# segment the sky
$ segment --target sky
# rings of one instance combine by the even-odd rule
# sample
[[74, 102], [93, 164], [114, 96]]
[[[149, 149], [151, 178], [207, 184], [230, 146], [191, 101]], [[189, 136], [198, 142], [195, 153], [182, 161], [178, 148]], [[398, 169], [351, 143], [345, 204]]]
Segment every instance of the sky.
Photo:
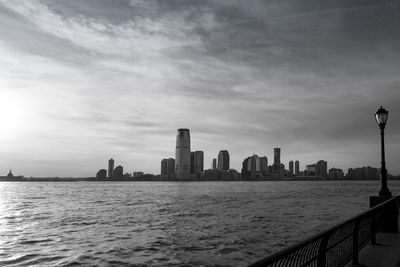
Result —
[[373, 115], [381, 105], [390, 112], [385, 132], [387, 170], [392, 174], [400, 175], [400, 1], [390, 0], [268, 0], [264, 1], [248, 0], [162, 0], [82, 0], [24, 1], [0, 0], [0, 175], [6, 175], [10, 169], [16, 174], [29, 176], [93, 177], [99, 169], [106, 168], [108, 159], [113, 157], [116, 165], [122, 165], [125, 172], [142, 171], [159, 175], [161, 159], [175, 156], [176, 133], [178, 128], [190, 128], [191, 150], [204, 150], [206, 169], [221, 149], [230, 151], [231, 167], [240, 171], [242, 161], [253, 153], [273, 161], [273, 148], [281, 147], [281, 161], [287, 166], [290, 160], [299, 160], [301, 169], [321, 159], [328, 160], [328, 167], [342, 168], [346, 172], [349, 167], [380, 166], [380, 135]]

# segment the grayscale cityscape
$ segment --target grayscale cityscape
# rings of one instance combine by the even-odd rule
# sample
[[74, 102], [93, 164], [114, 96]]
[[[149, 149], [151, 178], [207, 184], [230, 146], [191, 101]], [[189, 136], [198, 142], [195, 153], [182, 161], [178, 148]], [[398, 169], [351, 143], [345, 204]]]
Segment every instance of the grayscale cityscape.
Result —
[[0, 266], [10, 267], [31, 266], [50, 267], [85, 266], [225, 267], [229, 266], [272, 267], [396, 267], [400, 266], [400, 0], [87, 0], [0, 0]]

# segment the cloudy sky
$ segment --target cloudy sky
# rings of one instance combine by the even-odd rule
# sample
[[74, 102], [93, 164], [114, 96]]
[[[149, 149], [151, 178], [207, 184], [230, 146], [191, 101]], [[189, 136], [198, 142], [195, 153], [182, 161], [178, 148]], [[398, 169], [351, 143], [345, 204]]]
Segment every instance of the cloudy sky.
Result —
[[281, 0], [251, 1], [219, 0], [207, 1], [197, 0], [167, 1], [139, 0], [84, 0], [24, 1], [0, 0], [0, 174], [5, 175], [10, 168], [17, 174], [28, 176], [93, 176], [112, 156], [127, 172], [140, 171], [159, 174], [161, 158], [174, 157], [176, 132], [178, 128], [190, 128], [192, 150], [204, 150], [205, 166], [209, 167], [220, 149], [228, 149], [231, 156], [231, 167], [240, 170], [242, 160], [253, 153], [267, 156], [271, 162], [274, 147], [281, 147], [283, 164], [298, 159], [302, 168], [321, 159], [328, 160], [328, 167], [348, 168], [354, 166], [380, 166], [379, 130], [372, 116], [381, 104], [390, 112], [386, 129], [387, 161], [389, 173], [400, 174], [400, 1], [354, 0]]

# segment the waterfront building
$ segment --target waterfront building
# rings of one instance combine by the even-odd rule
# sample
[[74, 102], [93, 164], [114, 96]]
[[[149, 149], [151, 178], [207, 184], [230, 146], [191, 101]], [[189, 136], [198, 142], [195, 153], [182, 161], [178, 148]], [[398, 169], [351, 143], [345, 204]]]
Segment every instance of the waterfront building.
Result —
[[[243, 161], [242, 166], [242, 172], [241, 170], [242, 178], [245, 179], [254, 179], [259, 175], [259, 171], [257, 174], [257, 159], [259, 162], [259, 157], [255, 155], [252, 156], [247, 158]], [[260, 165], [258, 162], [258, 166], [260, 166]]]
[[289, 175], [291, 178], [294, 174], [293, 161], [289, 161]]
[[108, 177], [109, 179], [113, 179], [114, 173], [114, 160], [111, 158], [108, 163]]
[[253, 154], [253, 156], [247, 158], [243, 161], [241, 174], [243, 179], [256, 179], [261, 178], [267, 176], [269, 172], [268, 161], [267, 157], [263, 156], [264, 157], [260, 157], [257, 155]]
[[190, 146], [190, 133], [189, 129], [178, 129], [177, 134], [176, 142], [175, 165], [175, 174], [178, 179], [189, 179], [190, 177], [190, 163], [191, 159]]
[[342, 179], [344, 178], [344, 174], [343, 170], [336, 168], [331, 168], [330, 170], [329, 168], [329, 173], [328, 175], [330, 179]]
[[316, 163], [317, 167], [317, 175], [320, 176], [327, 177], [328, 175], [328, 171], [327, 162], [328, 161], [320, 160]]
[[273, 170], [274, 174], [276, 174], [281, 175], [283, 170], [282, 167], [280, 159], [281, 153], [281, 149], [279, 148], [274, 148], [274, 157]]
[[299, 176], [300, 172], [299, 170], [300, 168], [299, 162], [297, 159], [295, 162], [295, 175], [298, 176]]
[[212, 160], [212, 170], [216, 170], [217, 168], [217, 160], [218, 159], [214, 158]]
[[175, 176], [175, 159], [173, 158], [169, 158], [167, 161], [167, 174], [166, 174], [168, 178], [174, 178]]
[[269, 174], [268, 163], [268, 158], [265, 156], [261, 157], [260, 158], [260, 175], [263, 176], [267, 176]]
[[316, 164], [311, 164], [306, 166], [306, 171], [308, 176], [314, 176], [318, 174], [318, 165]]
[[114, 170], [113, 179], [122, 179], [123, 177], [123, 167], [121, 165], [117, 166]]
[[353, 168], [348, 169], [348, 171], [347, 178], [351, 179], [360, 180], [375, 180], [380, 179], [380, 172], [378, 168], [376, 168], [368, 166], [369, 167]]
[[161, 173], [160, 171], [161, 176], [167, 176], [167, 171], [168, 159], [162, 159], [161, 164]]
[[195, 152], [191, 152], [191, 174], [197, 174], [203, 171], [204, 169], [204, 152], [202, 151], [193, 151]]
[[96, 177], [96, 178], [101, 179], [106, 179], [107, 177], [107, 170], [105, 169], [101, 169], [97, 172]]
[[136, 178], [144, 175], [144, 173], [140, 171], [136, 172], [133, 172], [133, 177]]
[[218, 170], [229, 170], [230, 166], [229, 165], [230, 161], [229, 154], [227, 150], [221, 150], [218, 155]]

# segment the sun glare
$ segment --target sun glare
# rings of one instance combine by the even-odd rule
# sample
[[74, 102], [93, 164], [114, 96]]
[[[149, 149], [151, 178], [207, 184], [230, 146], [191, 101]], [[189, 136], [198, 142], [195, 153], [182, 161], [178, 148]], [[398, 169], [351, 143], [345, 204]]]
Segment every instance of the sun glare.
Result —
[[0, 124], [1, 126], [0, 137], [4, 138], [7, 137], [12, 137], [20, 134], [20, 133], [28, 123], [28, 114], [26, 104], [23, 98], [14, 93], [10, 92], [0, 92]]

